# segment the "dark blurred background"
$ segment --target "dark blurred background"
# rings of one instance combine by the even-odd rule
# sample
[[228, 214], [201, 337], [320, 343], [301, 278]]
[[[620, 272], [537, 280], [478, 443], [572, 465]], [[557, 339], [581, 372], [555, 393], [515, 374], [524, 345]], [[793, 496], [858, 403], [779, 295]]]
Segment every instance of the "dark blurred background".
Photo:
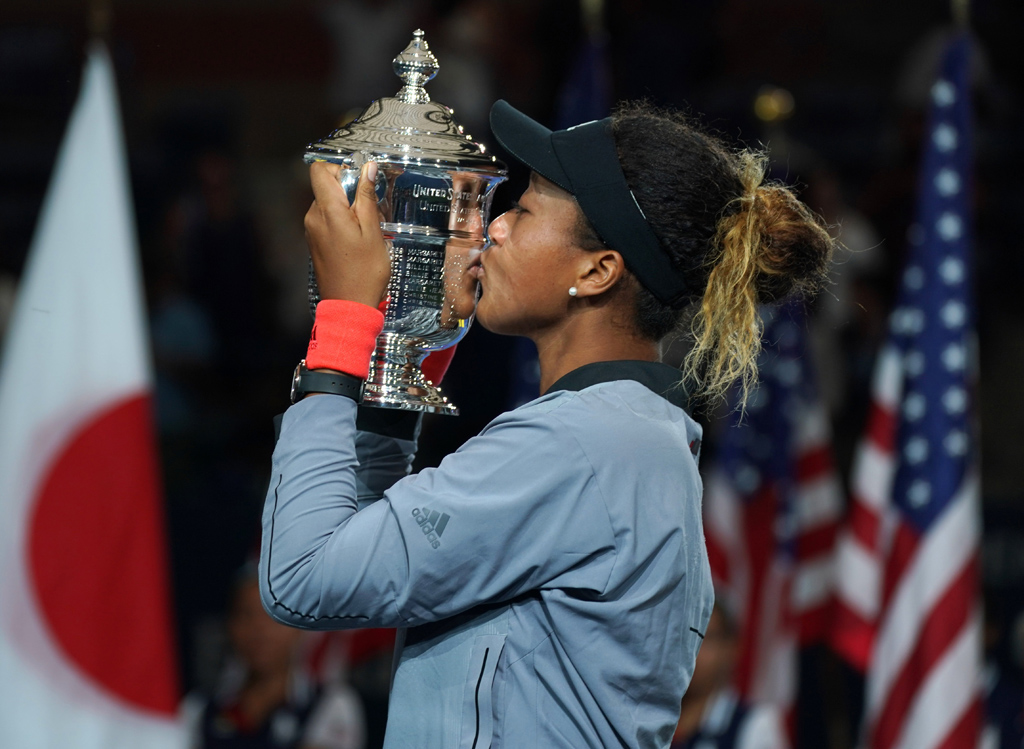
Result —
[[[112, 3], [108, 39], [117, 71], [143, 259], [157, 378], [157, 400], [183, 678], [188, 689], [212, 684], [223, 648], [224, 610], [235, 571], [254, 550], [272, 442], [271, 417], [286, 408], [290, 372], [304, 353], [310, 320], [305, 298], [306, 255], [301, 221], [311, 199], [301, 150], [371, 102], [400, 88], [390, 62], [421, 26], [442, 67], [427, 91], [448, 105], [476, 139], [490, 141], [485, 117], [492, 101], [501, 97], [544, 123], [554, 124], [560, 95], [585, 32], [578, 0], [243, 0], [136, 0]], [[640, 98], [687, 110], [731, 141], [770, 147], [776, 177], [788, 182], [838, 230], [847, 249], [838, 260], [836, 286], [816, 304], [811, 329], [822, 388], [833, 417], [837, 455], [845, 476], [866, 409], [868, 381], [909, 232], [925, 104], [942, 44], [951, 29], [949, 4], [932, 0], [607, 0], [603, 9], [614, 98]], [[993, 645], [1013, 664], [1013, 638], [1006, 636], [1024, 597], [1024, 311], [1020, 304], [1024, 265], [1016, 217], [1024, 200], [1024, 107], [1022, 103], [1024, 4], [977, 0], [970, 5], [975, 42], [976, 204], [986, 588], [993, 617], [1006, 624]], [[56, 154], [78, 87], [91, 21], [88, 3], [65, 0], [3, 0], [0, 16], [0, 329], [6, 320]], [[445, 384], [463, 416], [427, 418], [419, 463], [434, 464], [510, 404], [514, 348], [476, 326], [461, 346]], [[496, 202], [496, 216], [523, 185], [518, 173]]]

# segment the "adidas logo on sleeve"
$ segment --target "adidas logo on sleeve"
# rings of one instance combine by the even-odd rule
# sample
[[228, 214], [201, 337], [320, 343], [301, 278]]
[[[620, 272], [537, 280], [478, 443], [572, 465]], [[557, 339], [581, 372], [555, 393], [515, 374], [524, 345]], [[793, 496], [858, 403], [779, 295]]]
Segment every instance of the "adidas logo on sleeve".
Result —
[[431, 544], [432, 548], [437, 549], [440, 545], [440, 539], [450, 518], [449, 514], [436, 511], [426, 508], [414, 508], [411, 513], [427, 539]]

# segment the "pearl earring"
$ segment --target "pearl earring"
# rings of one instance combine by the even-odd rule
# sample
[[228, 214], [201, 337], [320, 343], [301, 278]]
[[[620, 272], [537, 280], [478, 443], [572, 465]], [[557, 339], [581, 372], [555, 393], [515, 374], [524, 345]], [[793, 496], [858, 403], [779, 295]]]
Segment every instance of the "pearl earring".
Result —
[[577, 288], [574, 286], [569, 288], [568, 292], [571, 297], [576, 297], [578, 292]]

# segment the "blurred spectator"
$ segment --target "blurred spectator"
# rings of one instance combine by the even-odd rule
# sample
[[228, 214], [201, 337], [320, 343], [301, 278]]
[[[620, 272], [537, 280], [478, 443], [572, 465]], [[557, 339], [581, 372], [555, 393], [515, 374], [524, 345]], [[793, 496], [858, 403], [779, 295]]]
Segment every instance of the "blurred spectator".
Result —
[[339, 630], [310, 633], [311, 647], [307, 649], [305, 662], [310, 673], [315, 674], [318, 682], [345, 680], [355, 690], [362, 705], [365, 722], [366, 749], [377, 749], [384, 745], [393, 657], [397, 630], [388, 628], [367, 629]]
[[885, 300], [878, 297], [877, 292], [869, 299], [863, 295], [872, 291], [871, 281], [884, 272], [884, 261], [879, 250], [880, 239], [868, 220], [845, 200], [843, 188], [837, 174], [828, 168], [821, 167], [809, 173], [803, 199], [824, 218], [834, 236], [840, 243], [835, 260], [836, 266], [831, 285], [817, 302], [812, 333], [821, 395], [832, 414], [838, 413], [846, 401], [850, 387], [861, 383], [847, 383], [847, 377], [856, 376], [863, 369], [848, 359], [877, 349], [884, 331]]
[[[211, 682], [198, 679], [211, 671], [206, 653], [219, 651], [204, 639], [221, 618], [234, 571], [246, 557], [265, 488], [266, 459], [272, 448], [271, 416], [279, 406], [264, 394], [278, 395], [292, 357], [275, 358], [274, 297], [249, 189], [251, 183], [227, 145], [236, 141], [231, 132], [213, 128], [182, 152], [189, 181], [169, 196], [158, 231], [152, 235], [148, 264], [152, 338], [156, 363], [156, 394], [179, 627], [187, 688], [212, 688]], [[239, 377], [239, 362], [245, 362], [245, 377]]]
[[1024, 634], [1024, 614], [1017, 614], [1009, 643], [1006, 636], [1006, 603], [1001, 594], [990, 590], [985, 595], [984, 645], [985, 653], [985, 667], [983, 673], [983, 686], [985, 698], [985, 724], [980, 749], [1021, 749], [1024, 745], [1024, 687], [1011, 666], [1007, 668], [1006, 660], [1020, 662], [1020, 648]]
[[495, 93], [494, 78], [491, 63], [492, 50], [489, 43], [501, 21], [499, 8], [488, 0], [461, 0], [443, 20], [439, 20], [439, 32], [436, 43], [430, 42], [441, 67], [439, 74], [430, 85], [432, 98], [453, 108], [459, 121], [474, 138], [489, 140], [488, 116], [491, 105], [499, 96]]
[[680, 719], [670, 749], [788, 749], [789, 744], [779, 712], [770, 706], [749, 704], [738, 697], [731, 687], [738, 654], [739, 636], [737, 623], [720, 603], [716, 602], [697, 658], [692, 679], [682, 701]]
[[263, 261], [263, 253], [257, 229], [246, 200], [238, 193], [238, 161], [224, 151], [208, 150], [196, 160], [197, 190], [186, 198], [181, 260], [187, 291], [206, 312], [212, 322], [220, 365], [234, 373], [237, 362], [266, 349], [264, 341], [272, 327], [269, 323], [273, 306]]
[[197, 421], [201, 406], [199, 398], [203, 376], [213, 364], [217, 343], [213, 324], [207, 312], [185, 289], [183, 245], [182, 239], [186, 222], [185, 212], [179, 202], [167, 210], [160, 235], [160, 250], [150, 262], [149, 281], [150, 332], [156, 368], [156, 397], [158, 420], [161, 434], [187, 434]]
[[[403, 85], [395, 74], [390, 63], [410, 42], [418, 19], [419, 7], [411, 0], [337, 0], [322, 5], [321, 16], [326, 30], [334, 45], [334, 64], [328, 90], [328, 99], [332, 109], [339, 114], [350, 110], [353, 117], [372, 101], [385, 96], [393, 96]], [[432, 38], [428, 33], [428, 44]]]
[[886, 292], [888, 267], [881, 239], [868, 219], [846, 200], [845, 187], [837, 173], [816, 159], [815, 167], [808, 170], [803, 198], [826, 221], [834, 238], [838, 240], [831, 285], [816, 299], [810, 323], [810, 340], [818, 391], [833, 420], [834, 450], [843, 476], [848, 473], [870, 399], [870, 385], [875, 355], [885, 335], [889, 300]]
[[319, 686], [302, 665], [307, 633], [274, 622], [264, 611], [259, 596], [255, 564], [244, 567], [234, 591], [227, 622], [228, 635], [233, 654], [223, 670], [221, 684], [216, 695], [210, 698], [192, 695], [186, 699], [183, 711], [190, 732], [190, 749], [363, 749], [366, 744], [362, 707], [353, 689], [341, 683]]

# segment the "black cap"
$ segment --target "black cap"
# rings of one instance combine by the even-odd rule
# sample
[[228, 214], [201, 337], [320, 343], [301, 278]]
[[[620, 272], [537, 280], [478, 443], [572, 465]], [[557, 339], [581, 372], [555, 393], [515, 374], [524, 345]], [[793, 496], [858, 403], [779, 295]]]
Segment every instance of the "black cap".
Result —
[[684, 307], [694, 296], [682, 275], [673, 265], [647, 221], [626, 181], [618, 159], [610, 117], [553, 132], [517, 110], [502, 99], [493, 104], [490, 115], [491, 128], [497, 140], [510, 155], [539, 174], [572, 194], [602, 241], [622, 255], [627, 267], [661, 302], [675, 308]]

